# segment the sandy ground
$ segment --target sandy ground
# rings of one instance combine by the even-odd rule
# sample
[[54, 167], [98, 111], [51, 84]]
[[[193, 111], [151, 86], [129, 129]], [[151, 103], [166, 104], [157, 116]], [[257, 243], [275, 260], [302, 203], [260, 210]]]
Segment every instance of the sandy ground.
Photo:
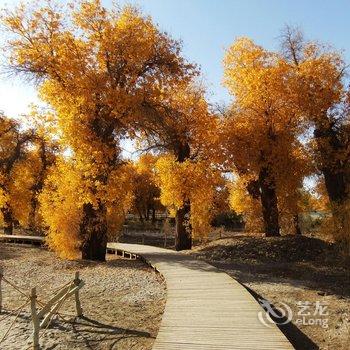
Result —
[[[328, 349], [346, 350], [350, 349], [350, 278], [349, 261], [343, 258], [338, 247], [318, 239], [292, 236], [279, 238], [266, 238], [238, 235], [234, 238], [217, 240], [208, 244], [198, 246], [192, 251], [187, 253], [206, 261], [223, 270], [244, 284], [256, 298], [263, 298], [269, 301], [276, 307], [280, 307], [282, 302], [286, 304], [291, 308], [293, 316], [292, 322], [280, 328], [298, 350]], [[320, 313], [315, 304], [326, 306]], [[322, 327], [321, 323], [327, 323], [328, 327]], [[319, 322], [315, 326], [312, 322]], [[317, 319], [321, 321], [312, 321]]]
[[[118, 349], [122, 350], [151, 349], [158, 330], [165, 303], [166, 295], [165, 284], [161, 276], [152, 269], [140, 261], [119, 259], [114, 255], [109, 255], [107, 263], [98, 263], [82, 261], [63, 261], [59, 259], [52, 253], [41, 248], [4, 244], [0, 244], [0, 265], [4, 270], [4, 275], [22, 289], [29, 293], [30, 288], [36, 286], [39, 300], [47, 300], [54, 294], [54, 290], [73, 279], [75, 271], [79, 270], [82, 278], [86, 283], [81, 292], [81, 302], [84, 312], [84, 318], [74, 319], [74, 298], [70, 299], [62, 308], [64, 320], [58, 317], [54, 318], [46, 332], [41, 331], [40, 343], [43, 349], [97, 349]], [[31, 348], [31, 326], [29, 308], [28, 304], [20, 314], [14, 326], [0, 346], [2, 350]], [[10, 316], [3, 320], [8, 315], [25, 301], [25, 297], [20, 294], [3, 282], [2, 286], [3, 294], [3, 311], [0, 315], [0, 340], [16, 316]]]

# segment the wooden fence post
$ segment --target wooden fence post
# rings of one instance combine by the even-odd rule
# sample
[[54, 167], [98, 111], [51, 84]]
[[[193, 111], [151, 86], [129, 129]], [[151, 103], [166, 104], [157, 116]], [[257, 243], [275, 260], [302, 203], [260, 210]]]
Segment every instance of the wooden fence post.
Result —
[[30, 301], [31, 299], [31, 315], [33, 323], [33, 349], [35, 350], [39, 350], [39, 335], [40, 325], [37, 313], [36, 304], [37, 295], [36, 294], [36, 289], [35, 287], [31, 289]]
[[[83, 310], [82, 310], [80, 301], [79, 296], [79, 290], [78, 288], [75, 292], [75, 298], [76, 308], [77, 316], [80, 317], [83, 315]], [[77, 286], [79, 285], [81, 281], [79, 277], [79, 272], [78, 270], [75, 274], [75, 277], [74, 282], [75, 286]]]
[[3, 275], [3, 270], [0, 266], [0, 315], [2, 311], [2, 288], [1, 284]]

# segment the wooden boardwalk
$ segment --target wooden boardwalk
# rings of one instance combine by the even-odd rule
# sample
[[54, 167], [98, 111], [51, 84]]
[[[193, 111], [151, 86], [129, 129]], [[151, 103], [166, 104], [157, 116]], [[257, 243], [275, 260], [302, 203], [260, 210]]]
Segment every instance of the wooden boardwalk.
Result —
[[[244, 287], [225, 273], [206, 263], [192, 258], [187, 255], [173, 251], [146, 245], [115, 243], [108, 243], [107, 251], [132, 259], [139, 257], [146, 261], [164, 276], [167, 288], [167, 299], [165, 309], [158, 334], [153, 346], [153, 350], [271, 350], [289, 350], [294, 349], [282, 332], [274, 325], [269, 328], [258, 321], [258, 313], [263, 310], [256, 301]], [[16, 243], [42, 244], [43, 237], [17, 236], [8, 236], [0, 235], [0, 241]]]
[[269, 328], [258, 321], [258, 314], [262, 309], [256, 301], [244, 287], [225, 273], [204, 262], [192, 258], [184, 254], [160, 248], [142, 245], [115, 243], [109, 243], [107, 248], [126, 252], [140, 256], [144, 259], [164, 276], [167, 287], [167, 300], [160, 328], [152, 350], [222, 350], [226, 349], [249, 350], [279, 350], [294, 349], [287, 339], [275, 325]]
[[39, 236], [19, 235], [1, 235], [0, 233], [0, 242], [11, 243], [21, 243], [25, 244], [38, 245], [38, 246], [42, 245], [44, 241], [44, 237]]

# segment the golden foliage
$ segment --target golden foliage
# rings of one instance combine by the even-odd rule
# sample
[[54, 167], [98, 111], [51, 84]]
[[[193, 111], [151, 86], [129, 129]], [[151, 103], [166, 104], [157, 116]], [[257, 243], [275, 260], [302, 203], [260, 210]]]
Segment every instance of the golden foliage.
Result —
[[164, 209], [160, 203], [159, 198], [160, 194], [160, 190], [157, 185], [156, 178], [156, 171], [155, 166], [157, 159], [157, 157], [151, 154], [145, 154], [140, 156], [138, 160], [134, 162], [134, 173], [132, 177], [129, 181], [133, 181], [133, 191], [134, 195], [133, 206], [133, 211], [138, 213], [138, 214], [142, 221], [144, 218], [148, 218], [149, 210], [155, 210]]
[[97, 206], [100, 201], [107, 204], [107, 222], [109, 235], [115, 237], [125, 219], [125, 213], [131, 206], [133, 198], [132, 189], [132, 182], [129, 181], [132, 175], [132, 168], [128, 164], [121, 166], [110, 174], [107, 184], [96, 184], [97, 192], [92, 192], [83, 179], [83, 174], [76, 166], [74, 160], [61, 158], [51, 170], [46, 182], [44, 190], [39, 197], [41, 206], [41, 211], [44, 221], [48, 228], [47, 241], [49, 247], [57, 252], [61, 257], [71, 259], [77, 257], [81, 243], [80, 226], [83, 213], [82, 209], [85, 203], [93, 203]]
[[261, 232], [263, 228], [261, 205], [258, 200], [253, 198], [247, 191], [247, 184], [242, 177], [237, 177], [229, 186], [229, 203], [232, 210], [239, 214], [243, 215], [245, 223], [245, 229], [249, 231], [256, 231]]
[[[268, 178], [269, 186], [273, 186], [277, 194], [278, 200], [278, 208], [283, 219], [291, 217], [298, 212], [298, 206], [299, 190], [302, 186], [303, 178], [311, 173], [312, 169], [305, 147], [298, 138], [302, 130], [300, 115], [293, 85], [293, 68], [279, 54], [270, 52], [255, 44], [250, 39], [240, 38], [227, 51], [224, 62], [225, 68], [225, 74], [224, 83], [234, 97], [234, 102], [223, 123], [223, 139], [225, 151], [232, 167], [239, 178], [231, 190], [231, 206], [240, 212], [244, 210], [249, 222], [256, 221], [261, 223], [261, 210], [257, 210], [258, 200], [248, 198], [249, 194], [244, 188], [251, 181], [258, 181], [262, 169], [268, 169]], [[239, 198], [243, 199], [243, 203], [239, 204]]]
[[57, 252], [62, 258], [77, 258], [80, 242], [79, 231], [79, 227], [82, 215], [82, 201], [84, 190], [81, 183], [81, 174], [74, 169], [73, 164], [62, 159], [57, 162], [57, 164], [51, 170], [47, 178], [44, 189], [39, 197], [41, 214], [48, 228], [48, 232], [46, 240], [49, 247]]
[[[322, 170], [342, 170], [349, 177], [348, 146], [333, 146], [335, 118], [331, 118], [329, 112], [346, 99], [346, 91], [342, 81], [344, 64], [340, 55], [312, 42], [303, 44], [293, 60], [279, 53], [268, 51], [247, 38], [237, 39], [227, 51], [224, 60], [224, 84], [233, 97], [233, 102], [222, 121], [213, 113], [205, 95], [205, 90], [195, 79], [200, 72], [180, 55], [181, 45], [158, 28], [149, 17], [130, 5], [106, 10], [100, 0], [79, 0], [77, 4], [55, 8], [50, 1], [32, 6], [19, 5], [14, 11], [5, 11], [2, 22], [10, 34], [7, 53], [10, 66], [15, 72], [25, 74], [38, 82], [40, 95], [53, 111], [44, 117], [34, 109], [30, 117], [37, 134], [31, 150], [23, 146], [13, 162], [9, 156], [15, 149], [20, 133], [16, 123], [1, 116], [0, 131], [1, 139], [0, 158], [3, 165], [0, 174], [0, 208], [11, 208], [12, 216], [27, 226], [34, 197], [39, 194], [41, 215], [48, 230], [47, 243], [63, 257], [75, 258], [87, 231], [81, 226], [84, 204], [90, 204], [106, 216], [109, 235], [116, 235], [130, 207], [156, 205], [158, 194], [162, 204], [175, 212], [189, 203], [191, 210], [190, 223], [196, 237], [207, 235], [223, 180], [216, 166], [219, 161], [236, 175], [230, 187], [230, 206], [238, 213], [243, 213], [249, 229], [262, 227], [262, 188], [273, 188], [282, 225], [288, 228], [300, 210], [313, 201], [302, 192], [303, 179], [315, 171], [315, 164]], [[158, 159], [150, 155], [143, 156], [133, 165], [122, 161], [120, 142], [125, 135], [137, 136], [141, 142], [167, 152]], [[40, 153], [53, 135], [67, 153], [53, 166], [46, 166]], [[320, 134], [311, 145], [315, 151], [312, 159], [301, 139], [311, 125]], [[258, 183], [258, 190], [253, 193], [248, 188]], [[333, 213], [338, 211], [331, 202]], [[41, 185], [46, 177], [44, 190]]]
[[161, 194], [160, 199], [163, 205], [169, 208], [173, 213], [184, 206], [185, 202], [190, 201], [190, 223], [192, 227], [194, 237], [206, 237], [210, 230], [210, 224], [213, 212], [213, 204], [216, 188], [222, 181], [220, 174], [211, 167], [209, 163], [202, 161], [195, 162], [188, 160], [181, 162], [176, 161], [175, 156], [167, 155], [159, 158], [156, 164], [157, 173], [159, 178], [159, 185], [161, 189]]
[[[66, 221], [60, 230], [58, 219], [46, 218], [50, 226], [52, 248], [59, 249], [59, 235], [73, 236], [68, 246], [61, 249], [69, 256], [68, 250], [78, 246], [78, 219], [82, 218], [75, 213], [83, 203], [90, 203], [108, 213], [110, 228], [112, 223], [120, 225], [125, 209], [130, 206], [129, 185], [124, 177], [125, 167], [121, 166], [121, 153], [119, 142], [126, 132], [136, 123], [140, 107], [146, 98], [154, 101], [162, 98], [162, 92], [168, 86], [189, 80], [193, 75], [194, 67], [186, 62], [180, 55], [180, 44], [158, 29], [151, 19], [132, 6], [116, 7], [110, 10], [105, 9], [99, 0], [80, 0], [75, 6], [64, 8], [51, 6], [49, 1], [42, 6], [27, 7], [22, 5], [12, 12], [8, 10], [2, 20], [10, 34], [9, 47], [9, 62], [13, 69], [39, 81], [40, 97], [52, 107], [57, 124], [57, 130], [62, 146], [67, 147], [74, 160], [74, 165], [67, 174], [72, 177], [65, 186], [62, 169], [58, 171], [58, 177], [50, 179], [52, 183], [57, 183], [56, 206], [67, 196], [68, 200], [67, 209], [72, 206], [73, 233], [67, 231], [69, 226]], [[78, 186], [79, 197], [74, 204], [67, 188], [68, 184], [73, 187]], [[58, 235], [57, 245], [53, 237], [54, 233]], [[49, 196], [45, 196], [45, 201], [50, 201]], [[57, 215], [63, 218], [62, 210]], [[49, 211], [44, 210], [45, 218]]]
[[[3, 213], [6, 209], [10, 215], [8, 219], [11, 226], [16, 219], [22, 226], [27, 226], [29, 222], [29, 217], [31, 213], [32, 188], [36, 180], [36, 175], [41, 165], [34, 141], [34, 135], [32, 131], [20, 131], [20, 126], [18, 122], [3, 115], [0, 115], [0, 210], [0, 219], [3, 223]], [[29, 149], [29, 143], [31, 143], [31, 149]]]
[[100, 200], [106, 204], [107, 208], [107, 216], [108, 234], [110, 238], [118, 234], [125, 219], [125, 215], [132, 207], [134, 200], [134, 188], [135, 184], [132, 180], [134, 174], [134, 170], [131, 164], [125, 164], [115, 169], [110, 175], [105, 190], [105, 196]]

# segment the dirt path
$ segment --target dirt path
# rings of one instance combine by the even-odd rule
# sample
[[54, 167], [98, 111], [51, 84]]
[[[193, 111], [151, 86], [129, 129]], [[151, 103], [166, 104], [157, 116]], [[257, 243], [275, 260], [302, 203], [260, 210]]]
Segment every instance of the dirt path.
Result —
[[[43, 249], [5, 244], [0, 244], [0, 264], [5, 272], [5, 276], [23, 289], [29, 291], [31, 287], [37, 286], [37, 292], [40, 299], [47, 300], [52, 296], [54, 290], [72, 279], [76, 270], [80, 271], [81, 277], [86, 283], [81, 292], [81, 300], [85, 318], [77, 320], [70, 316], [65, 316], [66, 322], [59, 318], [54, 319], [47, 331], [40, 339], [42, 349], [92, 349], [144, 350], [151, 349], [158, 330], [165, 303], [166, 295], [165, 285], [161, 276], [140, 261], [122, 260], [111, 254], [106, 263], [98, 263], [82, 261], [63, 261], [57, 258], [54, 254]], [[1, 350], [14, 349], [25, 349], [29, 347], [31, 338], [30, 314], [28, 306], [20, 315], [13, 329], [4, 342], [0, 346]], [[4, 312], [0, 316], [0, 339], [13, 319], [12, 316], [1, 322], [8, 311], [16, 308], [24, 301], [23, 297], [3, 282], [3, 306]], [[65, 306], [64, 311], [70, 315], [74, 314], [74, 302], [72, 298]]]

